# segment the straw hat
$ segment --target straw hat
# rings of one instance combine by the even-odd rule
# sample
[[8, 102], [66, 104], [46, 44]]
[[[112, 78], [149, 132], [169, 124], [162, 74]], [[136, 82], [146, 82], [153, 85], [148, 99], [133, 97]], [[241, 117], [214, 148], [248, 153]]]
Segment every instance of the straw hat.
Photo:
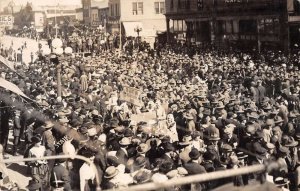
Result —
[[127, 137], [125, 137], [120, 140], [122, 141], [119, 141], [119, 144], [123, 146], [126, 146], [131, 144], [131, 142], [129, 138]]
[[107, 168], [105, 172], [104, 178], [112, 178], [116, 176], [119, 172], [119, 171], [116, 167], [112, 166], [111, 166]]
[[275, 177], [274, 183], [275, 183], [277, 187], [279, 187], [289, 184], [289, 180], [285, 178], [281, 177], [277, 177], [276, 179]]
[[94, 127], [87, 129], [87, 131], [88, 136], [92, 137], [90, 136], [95, 136], [97, 133], [97, 131], [95, 127]]
[[55, 126], [54, 125], [51, 121], [50, 121], [46, 121], [45, 125], [44, 126], [45, 129], [49, 129]]
[[147, 144], [143, 143], [142, 143], [136, 148], [137, 152], [137, 153], [142, 154], [147, 153], [145, 152], [149, 151], [149, 146]]

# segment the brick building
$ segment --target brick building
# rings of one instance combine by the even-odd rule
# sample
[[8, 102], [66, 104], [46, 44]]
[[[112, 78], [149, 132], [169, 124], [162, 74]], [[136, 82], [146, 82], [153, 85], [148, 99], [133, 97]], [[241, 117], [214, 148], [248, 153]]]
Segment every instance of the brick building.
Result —
[[175, 35], [175, 39], [186, 40], [190, 42], [199, 44], [204, 43], [212, 43], [222, 45], [246, 47], [250, 49], [259, 49], [278, 48], [287, 51], [296, 44], [300, 43], [299, 32], [300, 25], [299, 11], [299, 0], [166, 0], [166, 14], [167, 28], [169, 40], [172, 40], [171, 36]]

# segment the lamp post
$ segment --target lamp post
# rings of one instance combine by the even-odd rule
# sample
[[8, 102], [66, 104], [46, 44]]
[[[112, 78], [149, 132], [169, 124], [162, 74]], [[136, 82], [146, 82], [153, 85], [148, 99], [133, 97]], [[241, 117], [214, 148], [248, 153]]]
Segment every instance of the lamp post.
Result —
[[138, 24], [134, 29], [135, 32], [137, 32], [137, 38], [138, 48], [139, 50], [139, 46], [140, 42], [139, 44], [140, 39], [139, 41], [140, 36], [139, 35], [142, 30], [142, 29]]
[[139, 35], [142, 30], [142, 28], [141, 27], [137, 25], [134, 29], [135, 33], [136, 31], [139, 39]]
[[57, 96], [61, 98], [62, 96], [62, 92], [61, 75], [61, 64], [58, 58], [60, 56], [65, 53], [66, 54], [72, 54], [72, 49], [71, 47], [67, 47], [66, 46], [65, 51], [62, 47], [63, 44], [61, 39], [60, 39], [57, 38], [52, 41], [52, 50], [53, 48], [52, 54], [50, 58], [54, 60], [52, 61], [56, 64], [57, 70]]

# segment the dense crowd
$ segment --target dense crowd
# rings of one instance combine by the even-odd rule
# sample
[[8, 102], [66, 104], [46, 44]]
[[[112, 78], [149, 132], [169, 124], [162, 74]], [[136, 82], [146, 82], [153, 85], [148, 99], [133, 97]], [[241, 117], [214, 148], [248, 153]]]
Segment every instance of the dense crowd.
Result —
[[[230, 178], [194, 184], [195, 190], [209, 190], [231, 182], [236, 186], [252, 184], [255, 180], [273, 182], [281, 189], [297, 190], [300, 183], [298, 142], [300, 138], [299, 116], [299, 80], [298, 55], [285, 56], [280, 52], [267, 52], [258, 56], [231, 50], [223, 51], [210, 48], [199, 49], [181, 44], [171, 46], [156, 46], [156, 50], [128, 51], [121, 55], [108, 49], [90, 57], [74, 54], [74, 56], [66, 55], [59, 58], [60, 65], [56, 65], [49, 59], [39, 59], [27, 66], [23, 65], [16, 68], [18, 74], [3, 70], [1, 76], [19, 86], [18, 87], [33, 100], [27, 100], [12, 93], [3, 92], [1, 98], [1, 143], [3, 147], [3, 153], [10, 152], [15, 155], [21, 154], [25, 157], [36, 157], [76, 153], [93, 160], [97, 167], [97, 172], [93, 171], [89, 164], [75, 159], [61, 160], [40, 160], [27, 163], [32, 180], [28, 184], [28, 190], [46, 190], [57, 188], [64, 190], [93, 190], [97, 187], [95, 179], [96, 173], [101, 177], [100, 187], [104, 189], [121, 188], [148, 182], [163, 182], [169, 179], [236, 168], [278, 160], [287, 165], [282, 168], [268, 173], [262, 172]], [[57, 67], [61, 67], [62, 97], [57, 97]], [[10, 121], [11, 119], [14, 139], [12, 151], [7, 146]], [[126, 99], [122, 96], [128, 87], [140, 92], [130, 99]], [[165, 190], [190, 190], [192, 185], [181, 185]]]

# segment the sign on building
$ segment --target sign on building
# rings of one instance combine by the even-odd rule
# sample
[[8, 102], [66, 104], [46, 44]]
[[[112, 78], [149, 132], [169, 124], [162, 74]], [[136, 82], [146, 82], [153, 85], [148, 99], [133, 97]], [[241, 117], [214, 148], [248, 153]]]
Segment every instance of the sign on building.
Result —
[[14, 22], [14, 17], [11, 15], [0, 15], [0, 27], [12, 27]]

